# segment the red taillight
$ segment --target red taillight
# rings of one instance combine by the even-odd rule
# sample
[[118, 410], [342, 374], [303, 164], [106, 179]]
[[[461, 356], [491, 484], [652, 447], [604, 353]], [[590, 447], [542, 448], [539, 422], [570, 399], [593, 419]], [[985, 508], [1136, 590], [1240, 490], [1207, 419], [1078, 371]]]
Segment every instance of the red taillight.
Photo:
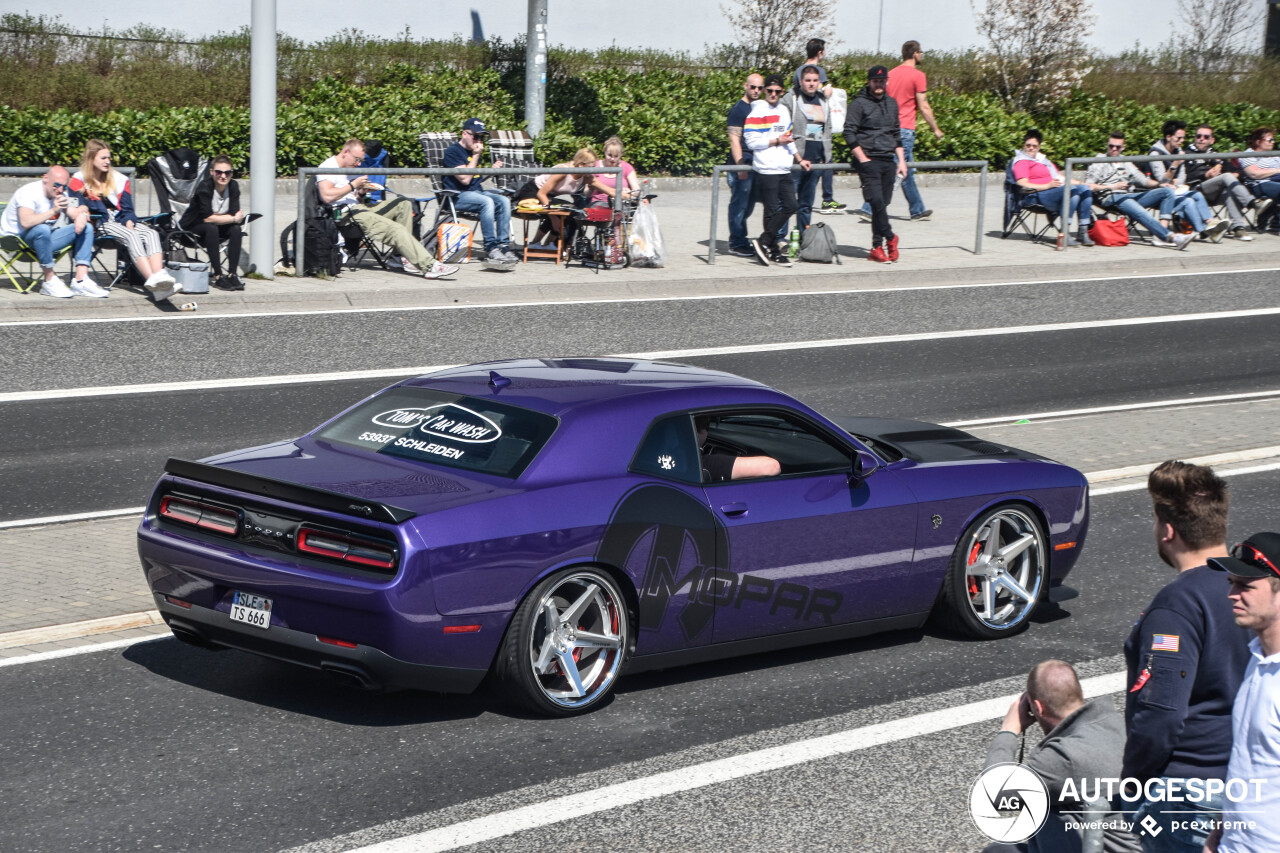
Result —
[[192, 606], [191, 603], [166, 595], [165, 600], [169, 603], [189, 610]]
[[226, 535], [235, 536], [239, 532], [240, 520], [239, 515], [235, 511], [169, 495], [161, 499], [159, 511], [160, 517], [173, 521], [198, 527]]
[[353, 649], [357, 649], [357, 644], [352, 642], [317, 635], [317, 638], [320, 642], [345, 648]]
[[448, 634], [474, 633], [481, 630], [481, 625], [448, 625], [443, 627], [443, 633]]
[[387, 569], [394, 568], [396, 564], [396, 555], [394, 549], [384, 544], [336, 533], [303, 527], [298, 532], [297, 546], [299, 551], [341, 561]]

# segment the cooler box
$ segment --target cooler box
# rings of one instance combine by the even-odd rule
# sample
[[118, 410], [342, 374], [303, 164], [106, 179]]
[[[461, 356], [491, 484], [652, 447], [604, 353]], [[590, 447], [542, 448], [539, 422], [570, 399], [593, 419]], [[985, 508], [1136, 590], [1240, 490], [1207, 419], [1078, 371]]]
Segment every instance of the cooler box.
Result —
[[209, 292], [209, 264], [198, 262], [181, 262], [169, 261], [165, 264], [167, 272], [181, 285], [182, 292], [196, 294]]

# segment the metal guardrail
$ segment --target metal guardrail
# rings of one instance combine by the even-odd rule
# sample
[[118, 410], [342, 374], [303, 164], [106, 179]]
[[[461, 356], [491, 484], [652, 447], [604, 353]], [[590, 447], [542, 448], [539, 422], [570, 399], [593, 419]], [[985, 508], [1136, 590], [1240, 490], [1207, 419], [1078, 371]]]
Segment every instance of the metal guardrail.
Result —
[[[1089, 158], [1075, 157], [1065, 159], [1063, 173], [1064, 187], [1069, 188], [1072, 180], [1073, 166], [1100, 163], [1119, 163], [1164, 162], [1198, 160], [1228, 160], [1251, 156], [1261, 156], [1256, 152], [1185, 152], [1175, 155], [1141, 155], [1110, 157], [1102, 156]], [[1066, 234], [1069, 230], [1069, 217], [1070, 192], [1068, 188], [1063, 194], [1059, 233]], [[1060, 240], [1057, 250], [1062, 251], [1066, 249], [1066, 240]]]
[[[989, 165], [987, 161], [977, 160], [966, 160], [962, 161], [907, 161], [908, 168], [918, 170], [940, 170], [956, 168], [980, 168], [981, 176], [978, 196], [977, 219], [975, 229], [974, 254], [981, 254], [986, 195], [986, 188]], [[726, 172], [751, 171], [735, 165], [718, 165], [713, 167], [710, 228], [709, 235], [708, 263], [714, 265], [717, 252], [717, 219], [720, 188], [719, 177]], [[812, 164], [811, 171], [856, 171], [855, 167], [848, 163]], [[797, 165], [791, 167], [792, 172], [800, 172], [803, 168]]]
[[[625, 184], [622, 167], [596, 167], [450, 168], [333, 168], [303, 167], [298, 170], [297, 181], [298, 213], [295, 234], [295, 269], [301, 269], [305, 243], [305, 231], [306, 181], [312, 176], [337, 175], [419, 176], [478, 175], [482, 177], [534, 175], [590, 175], [615, 174], [615, 187]], [[615, 215], [622, 210], [622, 193], [615, 192], [613, 200]], [[435, 199], [434, 195], [427, 200]]]

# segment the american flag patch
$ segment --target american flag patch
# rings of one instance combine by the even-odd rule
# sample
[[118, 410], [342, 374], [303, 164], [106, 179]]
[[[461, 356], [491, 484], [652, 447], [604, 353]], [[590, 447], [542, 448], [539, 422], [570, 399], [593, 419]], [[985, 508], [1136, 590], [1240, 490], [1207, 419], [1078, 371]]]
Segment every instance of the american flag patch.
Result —
[[1177, 653], [1179, 651], [1180, 643], [1179, 635], [1153, 634], [1152, 651], [1165, 651]]

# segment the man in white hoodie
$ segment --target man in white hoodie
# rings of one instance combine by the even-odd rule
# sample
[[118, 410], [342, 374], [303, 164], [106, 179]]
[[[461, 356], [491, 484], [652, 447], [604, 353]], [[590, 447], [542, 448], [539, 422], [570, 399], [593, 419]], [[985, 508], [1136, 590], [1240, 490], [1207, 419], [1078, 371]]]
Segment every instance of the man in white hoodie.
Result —
[[797, 209], [795, 185], [789, 174], [792, 164], [797, 162], [807, 172], [811, 164], [798, 153], [792, 134], [792, 114], [779, 103], [785, 89], [783, 78], [776, 74], [766, 77], [763, 98], [754, 102], [743, 128], [743, 143], [753, 152], [752, 165], [755, 186], [765, 211], [763, 232], [751, 243], [760, 261], [767, 266], [771, 262], [791, 267], [785, 247], [780, 246], [777, 234]]

